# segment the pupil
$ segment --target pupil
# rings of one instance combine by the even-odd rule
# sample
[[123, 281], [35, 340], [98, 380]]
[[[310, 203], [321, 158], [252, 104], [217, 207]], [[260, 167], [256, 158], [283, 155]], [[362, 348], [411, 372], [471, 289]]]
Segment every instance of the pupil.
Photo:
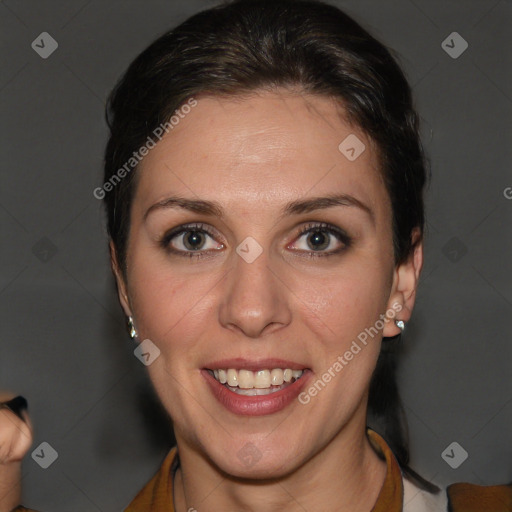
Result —
[[319, 250], [323, 249], [328, 246], [329, 240], [328, 242], [328, 237], [326, 237], [324, 233], [320, 231], [317, 231], [312, 233], [309, 239], [310, 243], [310, 247], [314, 250]]
[[184, 237], [184, 243], [187, 248], [192, 250], [196, 250], [199, 248], [196, 246], [201, 246], [202, 244], [202, 234], [197, 232], [189, 232], [189, 234], [188, 235]]

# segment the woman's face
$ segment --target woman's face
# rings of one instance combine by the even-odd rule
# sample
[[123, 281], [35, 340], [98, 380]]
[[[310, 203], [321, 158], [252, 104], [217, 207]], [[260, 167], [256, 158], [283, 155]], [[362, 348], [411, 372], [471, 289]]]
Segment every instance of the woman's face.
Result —
[[127, 259], [127, 283], [120, 281], [120, 297], [127, 314], [133, 315], [140, 340], [150, 339], [161, 353], [147, 368], [159, 398], [173, 419], [177, 441], [225, 471], [236, 476], [280, 476], [297, 468], [344, 432], [359, 432], [365, 426], [367, 389], [380, 349], [381, 337], [399, 333], [393, 322], [381, 322], [388, 309], [395, 313], [404, 303], [392, 249], [392, 212], [373, 145], [361, 130], [342, 120], [340, 108], [328, 98], [284, 92], [267, 92], [242, 98], [199, 98], [196, 106], [146, 156], [139, 169], [139, 180], [132, 207]]

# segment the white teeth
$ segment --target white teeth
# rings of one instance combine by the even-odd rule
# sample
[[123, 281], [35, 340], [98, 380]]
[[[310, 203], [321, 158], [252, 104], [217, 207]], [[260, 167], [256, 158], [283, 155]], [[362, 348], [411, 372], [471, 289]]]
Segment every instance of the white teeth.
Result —
[[261, 389], [269, 388], [271, 384], [270, 375], [270, 371], [268, 370], [258, 370], [254, 375], [254, 388]]
[[[238, 370], [232, 369], [215, 369], [209, 372], [222, 384], [224, 384], [231, 390], [236, 389], [239, 394], [253, 395], [262, 394], [266, 394], [269, 390], [273, 392], [284, 387], [293, 380], [298, 380], [303, 374], [305, 370], [297, 370], [274, 368], [276, 369], [262, 369], [255, 372], [243, 369]], [[260, 393], [254, 390], [262, 390]], [[242, 392], [242, 390], [247, 390], [247, 392]]]
[[233, 387], [238, 386], [238, 372], [234, 369], [228, 369], [227, 372], [227, 381], [228, 385]]
[[254, 387], [254, 377], [253, 372], [252, 372], [245, 370], [240, 370], [238, 373], [238, 387], [244, 389], [250, 389]]
[[273, 369], [270, 374], [271, 382], [272, 385], [282, 385], [284, 381], [283, 375], [283, 371], [279, 369]]

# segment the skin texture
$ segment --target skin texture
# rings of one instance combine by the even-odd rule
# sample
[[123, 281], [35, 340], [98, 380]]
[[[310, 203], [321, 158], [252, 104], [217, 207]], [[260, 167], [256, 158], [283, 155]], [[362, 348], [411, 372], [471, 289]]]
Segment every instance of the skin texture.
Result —
[[[365, 435], [368, 385], [380, 350], [382, 336], [393, 336], [400, 332], [392, 320], [305, 406], [296, 400], [278, 413], [248, 418], [231, 413], [215, 400], [200, 370], [216, 359], [240, 357], [252, 360], [271, 357], [294, 361], [312, 370], [312, 384], [347, 351], [360, 332], [372, 326], [393, 304], [401, 309], [396, 318], [409, 320], [422, 263], [422, 247], [420, 242], [407, 262], [395, 268], [392, 245], [392, 213], [373, 143], [359, 128], [345, 121], [342, 108], [328, 98], [279, 89], [235, 98], [198, 98], [198, 105], [150, 151], [141, 164], [132, 210], [125, 279], [116, 262], [115, 247], [111, 245], [112, 261], [124, 312], [134, 318], [140, 341], [149, 338], [162, 353], [147, 369], [156, 391], [173, 420], [181, 464], [175, 483], [176, 511], [261, 510], [370, 511], [385, 479], [386, 467], [373, 451]], [[188, 258], [172, 253], [159, 242], [172, 227], [199, 222], [211, 227], [214, 236], [204, 235], [203, 258]], [[291, 201], [347, 193], [366, 205], [372, 213], [353, 205], [338, 206], [280, 217], [281, 209]], [[311, 235], [300, 235], [301, 226], [326, 222], [342, 229], [353, 239], [349, 246], [323, 231], [330, 241], [323, 253], [343, 249], [336, 255], [312, 257]], [[166, 198], [176, 196], [217, 202], [225, 210], [222, 217], [172, 208], [155, 208], [145, 217], [147, 209]], [[235, 252], [238, 245], [249, 235], [262, 247], [262, 255], [249, 264]], [[351, 133], [367, 146], [355, 161], [349, 161], [337, 147]], [[248, 468], [237, 453], [252, 442], [262, 458]], [[178, 236], [169, 244], [184, 253], [183, 236]]]
[[[25, 423], [11, 411], [5, 408], [0, 408], [0, 512], [9, 512], [21, 502], [21, 462], [23, 458], [28, 451], [33, 441], [33, 428], [29, 418], [24, 410], [22, 413], [26, 421]], [[4, 392], [0, 392], [0, 402], [5, 402], [10, 400], [16, 396], [14, 393]]]

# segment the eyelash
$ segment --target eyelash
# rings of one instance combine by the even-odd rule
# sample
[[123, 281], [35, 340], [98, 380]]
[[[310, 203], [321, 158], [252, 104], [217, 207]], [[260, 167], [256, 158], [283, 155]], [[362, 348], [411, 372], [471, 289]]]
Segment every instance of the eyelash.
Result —
[[[170, 242], [176, 237], [185, 233], [205, 233], [214, 239], [215, 235], [208, 225], [200, 223], [190, 224], [177, 227], [166, 233], [159, 242], [162, 247], [173, 254], [183, 257], [187, 257], [191, 259], [200, 259], [209, 257], [210, 255], [204, 251], [183, 251], [174, 249], [170, 247]], [[305, 257], [313, 258], [334, 256], [346, 250], [352, 244], [352, 238], [345, 232], [339, 228], [328, 223], [321, 222], [319, 223], [310, 223], [302, 227], [299, 232], [297, 238], [300, 239], [305, 233], [323, 232], [334, 236], [339, 241], [345, 245], [338, 249], [329, 252], [301, 251], [306, 253]]]
[[174, 249], [170, 247], [170, 242], [176, 237], [185, 233], [205, 233], [214, 238], [215, 235], [207, 225], [200, 223], [195, 224], [189, 224], [177, 227], [166, 233], [160, 241], [160, 245], [169, 252], [178, 256], [185, 257], [192, 259], [200, 259], [210, 256], [203, 251], [183, 251]]

